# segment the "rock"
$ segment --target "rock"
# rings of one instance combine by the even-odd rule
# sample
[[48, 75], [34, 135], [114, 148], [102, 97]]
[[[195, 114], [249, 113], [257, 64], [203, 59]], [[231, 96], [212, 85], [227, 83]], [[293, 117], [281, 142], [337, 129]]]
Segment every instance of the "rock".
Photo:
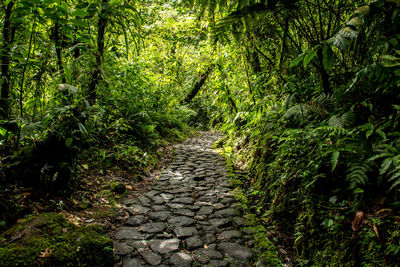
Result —
[[131, 205], [132, 206], [126, 208], [131, 215], [143, 214], [147, 214], [150, 210], [149, 208], [136, 204], [135, 204]]
[[161, 256], [151, 251], [148, 251], [144, 250], [146, 251], [141, 251], [139, 252], [140, 254], [146, 262], [154, 266], [157, 265], [159, 265], [162, 261], [162, 260]]
[[198, 233], [195, 227], [179, 227], [179, 226], [174, 229], [174, 233], [175, 233], [177, 237], [185, 237], [192, 236]]
[[212, 205], [214, 206], [216, 210], [222, 209], [226, 207], [224, 204], [220, 203], [216, 203]]
[[194, 203], [194, 199], [191, 197], [183, 197], [179, 198], [176, 198], [172, 200], [172, 203], [177, 203], [188, 204], [192, 204]]
[[202, 247], [203, 245], [203, 243], [199, 236], [194, 236], [187, 238], [185, 241], [187, 249], [191, 250]]
[[[228, 266], [229, 263], [227, 261], [217, 260], [212, 260], [210, 263], [211, 266], [216, 267], [224, 267]], [[236, 267], [236, 265], [232, 265], [235, 267]], [[247, 266], [251, 266], [250, 264]]]
[[187, 217], [192, 217], [196, 214], [188, 209], [176, 209], [178, 210], [174, 210], [173, 213], [178, 215], [189, 216]]
[[195, 221], [192, 218], [184, 216], [175, 216], [168, 220], [168, 222], [170, 225], [179, 226], [188, 226], [193, 225]]
[[174, 195], [172, 194], [167, 193], [163, 193], [159, 195], [165, 200], [163, 201], [168, 201], [174, 198]]
[[124, 256], [128, 254], [133, 251], [133, 248], [127, 244], [125, 243], [117, 242], [113, 242], [113, 246], [116, 255]]
[[246, 224], [246, 220], [243, 218], [239, 217], [235, 217], [234, 216], [233, 221], [237, 226], [242, 226]]
[[151, 198], [158, 194], [159, 192], [160, 191], [152, 190], [150, 191], [149, 191], [145, 194], [146, 196]]
[[142, 231], [148, 233], [159, 233], [163, 231], [166, 227], [165, 223], [161, 222], [149, 222], [151, 223], [147, 223], [139, 227], [139, 231]]
[[179, 247], [180, 240], [176, 238], [172, 238], [174, 239], [160, 240], [151, 240], [150, 242], [150, 246], [152, 250], [162, 254], [164, 254], [177, 250]]
[[212, 213], [213, 213], [214, 209], [214, 207], [212, 206], [202, 206], [200, 210], [197, 213], [197, 215], [208, 215]]
[[198, 256], [201, 256], [206, 257], [210, 259], [223, 259], [223, 255], [218, 251], [213, 249], [207, 248], [209, 249], [204, 248], [200, 248], [194, 251], [193, 250], [193, 254], [197, 256], [196, 258], [198, 258]]
[[148, 215], [150, 219], [157, 221], [165, 221], [170, 217], [171, 213], [172, 212], [166, 211], [160, 211], [156, 212], [149, 212]]
[[154, 202], [156, 205], [164, 204], [164, 199], [162, 197], [158, 196], [155, 196], [151, 198]]
[[210, 219], [209, 221], [214, 227], [219, 228], [228, 226], [231, 222], [229, 219]]
[[134, 226], [138, 226], [146, 222], [146, 218], [142, 215], [135, 215], [137, 216], [133, 216], [128, 219], [125, 223], [127, 225]]
[[191, 256], [187, 254], [182, 252], [179, 252], [172, 255], [169, 260], [169, 263], [174, 266], [185, 267], [190, 267], [192, 262], [192, 260]]
[[167, 204], [170, 208], [175, 209], [181, 209], [185, 208], [185, 205], [184, 204], [176, 203], [169, 203]]
[[218, 245], [218, 249], [224, 252], [225, 255], [238, 259], [245, 260], [249, 259], [252, 255], [252, 254], [249, 248], [246, 247], [235, 243], [221, 243]]
[[152, 207], [153, 211], [157, 212], [158, 211], [163, 211], [168, 210], [168, 207], [165, 205], [155, 205], [153, 206]]
[[239, 212], [233, 208], [229, 208], [225, 209], [219, 210], [214, 213], [215, 216], [222, 218], [230, 217], [231, 216], [235, 216], [239, 215]]
[[229, 240], [241, 238], [241, 236], [242, 236], [240, 232], [236, 230], [227, 230], [229, 231], [224, 231], [219, 235], [219, 239]]
[[130, 239], [139, 240], [143, 239], [143, 235], [138, 232], [134, 227], [130, 227], [122, 226], [119, 231], [115, 234], [115, 238], [121, 240], [126, 239]]
[[146, 240], [127, 240], [126, 243], [136, 249], [147, 248], [148, 241]]
[[209, 244], [216, 242], [216, 240], [217, 240], [215, 235], [213, 234], [206, 234], [206, 243]]
[[142, 265], [139, 259], [135, 258], [128, 258], [124, 260], [123, 263], [122, 267], [142, 267]]

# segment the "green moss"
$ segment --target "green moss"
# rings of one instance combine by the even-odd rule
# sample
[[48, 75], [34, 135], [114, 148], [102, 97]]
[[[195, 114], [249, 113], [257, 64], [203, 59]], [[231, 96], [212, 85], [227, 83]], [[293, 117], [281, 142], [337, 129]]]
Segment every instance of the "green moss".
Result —
[[[64, 216], [56, 213], [47, 213], [25, 220], [7, 231], [2, 235], [10, 241], [10, 237], [21, 236], [21, 238], [10, 244], [2, 243], [0, 249], [0, 266], [37, 266], [41, 265], [46, 266], [110, 266], [113, 264], [112, 241], [106, 236], [103, 228], [99, 225], [95, 225], [84, 227], [78, 227], [67, 222]], [[22, 236], [18, 233], [24, 233]]]
[[256, 252], [257, 260], [263, 264], [263, 266], [281, 266], [283, 265], [278, 256], [277, 250], [273, 244], [267, 237], [266, 229], [260, 225], [253, 226], [247, 227], [246, 232], [251, 232], [255, 242], [255, 248]]

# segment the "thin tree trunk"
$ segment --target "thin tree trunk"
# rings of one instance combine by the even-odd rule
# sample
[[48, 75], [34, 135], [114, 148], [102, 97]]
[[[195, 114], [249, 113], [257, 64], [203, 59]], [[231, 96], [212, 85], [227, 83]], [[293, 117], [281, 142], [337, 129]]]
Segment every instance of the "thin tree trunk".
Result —
[[193, 88], [183, 101], [181, 103], [183, 102], [190, 103], [200, 90], [203, 85], [214, 67], [214, 65], [209, 66], [206, 71], [200, 75], [199, 79], [198, 80], [195, 84]]
[[323, 58], [322, 49], [319, 49], [317, 52], [317, 56], [319, 61], [319, 65], [318, 68], [320, 73], [323, 90], [326, 95], [328, 95], [332, 93], [329, 82], [329, 76], [325, 69], [323, 65]]
[[101, 4], [101, 11], [99, 15], [98, 26], [97, 44], [96, 63], [95, 69], [92, 74], [91, 80], [89, 86], [89, 90], [88, 99], [90, 104], [94, 104], [97, 97], [97, 91], [96, 93], [97, 86], [101, 79], [101, 67], [103, 59], [104, 49], [104, 43], [105, 31], [107, 22], [107, 18], [106, 14], [108, 6], [108, 0], [103, 0]]
[[62, 78], [62, 83], [66, 84], [66, 79], [65, 77], [64, 70], [62, 62], [61, 47], [60, 40], [60, 36], [59, 32], [60, 26], [58, 20], [57, 20], [54, 27], [54, 36], [55, 48], [57, 57], [57, 61], [59, 72]]
[[10, 75], [9, 71], [10, 63], [10, 46], [13, 41], [13, 37], [10, 30], [11, 26], [11, 19], [12, 9], [15, 3], [12, 1], [7, 5], [4, 19], [3, 32], [3, 43], [2, 48], [1, 59], [2, 67], [1, 65], [2, 77], [1, 76], [2, 83], [1, 87], [0, 108], [0, 117], [5, 119], [9, 119], [10, 111]]

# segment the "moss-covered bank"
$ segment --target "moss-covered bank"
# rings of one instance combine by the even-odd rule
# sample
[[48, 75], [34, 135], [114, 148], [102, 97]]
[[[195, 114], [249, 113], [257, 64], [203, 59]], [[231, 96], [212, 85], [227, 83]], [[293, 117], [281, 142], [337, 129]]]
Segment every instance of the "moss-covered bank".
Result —
[[10, 266], [113, 266], [112, 240], [107, 237], [104, 230], [101, 225], [92, 225], [83, 227], [79, 227], [67, 222], [65, 218], [62, 214], [52, 213], [47, 213], [31, 217], [20, 222], [1, 235], [0, 244], [0, 265], [5, 267]]

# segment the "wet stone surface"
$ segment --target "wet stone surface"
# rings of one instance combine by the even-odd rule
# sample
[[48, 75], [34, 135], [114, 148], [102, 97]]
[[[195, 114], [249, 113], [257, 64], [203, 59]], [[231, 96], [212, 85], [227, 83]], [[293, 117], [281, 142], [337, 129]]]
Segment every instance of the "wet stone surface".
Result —
[[175, 161], [167, 167], [153, 185], [151, 190], [143, 194], [136, 199], [130, 199], [125, 202], [126, 207], [130, 215], [124, 226], [117, 230], [114, 236], [114, 251], [117, 262], [116, 266], [251, 266], [250, 261], [252, 256], [251, 251], [247, 246], [246, 235], [240, 232], [239, 228], [245, 224], [245, 220], [241, 217], [238, 206], [230, 191], [229, 178], [226, 171], [223, 158], [212, 150], [212, 144], [220, 138], [219, 134], [204, 132], [199, 136], [188, 139], [184, 142], [175, 146]]

